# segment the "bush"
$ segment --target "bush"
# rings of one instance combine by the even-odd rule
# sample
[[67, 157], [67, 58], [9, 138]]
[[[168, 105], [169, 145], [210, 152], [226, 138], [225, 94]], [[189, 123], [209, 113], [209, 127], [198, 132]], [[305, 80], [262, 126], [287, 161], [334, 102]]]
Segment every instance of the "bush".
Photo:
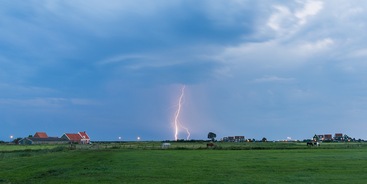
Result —
[[66, 147], [64, 146], [60, 146], [56, 147], [50, 150], [52, 152], [57, 152], [66, 150]]
[[112, 149], [119, 149], [120, 147], [115, 145], [110, 148]]

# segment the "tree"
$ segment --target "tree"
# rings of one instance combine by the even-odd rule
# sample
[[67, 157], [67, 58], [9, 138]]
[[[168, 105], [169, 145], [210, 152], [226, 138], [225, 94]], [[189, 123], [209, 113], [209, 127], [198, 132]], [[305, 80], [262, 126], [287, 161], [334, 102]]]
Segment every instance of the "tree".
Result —
[[262, 139], [262, 142], [267, 142], [267, 140], [264, 136]]
[[216, 137], [216, 134], [212, 132], [209, 132], [208, 135], [208, 139], [212, 139], [210, 140], [214, 141]]
[[19, 137], [15, 139], [12, 141], [12, 143], [17, 144], [19, 144], [19, 141], [23, 138]]
[[350, 137], [346, 134], [344, 134], [344, 141], [347, 141], [351, 139], [351, 137]]
[[319, 137], [315, 134], [313, 137], [313, 141], [318, 142], [319, 142]]

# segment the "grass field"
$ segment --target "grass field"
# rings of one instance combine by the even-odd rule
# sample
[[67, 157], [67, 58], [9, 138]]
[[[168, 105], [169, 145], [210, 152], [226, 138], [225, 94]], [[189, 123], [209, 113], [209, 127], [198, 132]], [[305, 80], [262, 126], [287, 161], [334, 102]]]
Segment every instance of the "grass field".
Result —
[[74, 150], [69, 150], [67, 145], [63, 147], [57, 146], [46, 148], [42, 146], [28, 146], [22, 151], [22, 146], [0, 145], [0, 183], [327, 183], [365, 183], [367, 179], [367, 148], [365, 143], [354, 143], [350, 144], [340, 143], [323, 144], [320, 148], [308, 147], [304, 144], [296, 143], [270, 143], [224, 144], [218, 149], [206, 149], [203, 143], [172, 143], [172, 148], [165, 150], [159, 148], [160, 142], [139, 143], [103, 144], [85, 147], [81, 145]]

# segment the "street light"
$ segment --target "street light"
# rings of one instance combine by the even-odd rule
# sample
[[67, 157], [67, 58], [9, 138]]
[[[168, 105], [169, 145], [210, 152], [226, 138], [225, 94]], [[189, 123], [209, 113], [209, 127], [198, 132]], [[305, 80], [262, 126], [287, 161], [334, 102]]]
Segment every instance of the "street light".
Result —
[[13, 139], [14, 136], [12, 135], [10, 135], [10, 142], [8, 143], [11, 143]]

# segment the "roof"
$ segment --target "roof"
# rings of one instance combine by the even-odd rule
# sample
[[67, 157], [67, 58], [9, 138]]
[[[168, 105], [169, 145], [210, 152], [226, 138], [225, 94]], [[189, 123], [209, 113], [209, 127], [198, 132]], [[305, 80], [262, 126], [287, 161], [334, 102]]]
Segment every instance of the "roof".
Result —
[[332, 138], [332, 135], [330, 134], [325, 134], [324, 137], [327, 138]]
[[235, 138], [244, 138], [246, 136], [235, 136]]
[[65, 133], [65, 134], [70, 141], [80, 141], [82, 138], [80, 134], [70, 133]]
[[86, 132], [85, 131], [83, 132], [79, 132], [80, 136], [84, 139], [90, 139]]
[[44, 132], [36, 132], [34, 136], [34, 137], [39, 138], [48, 138], [48, 135]]

